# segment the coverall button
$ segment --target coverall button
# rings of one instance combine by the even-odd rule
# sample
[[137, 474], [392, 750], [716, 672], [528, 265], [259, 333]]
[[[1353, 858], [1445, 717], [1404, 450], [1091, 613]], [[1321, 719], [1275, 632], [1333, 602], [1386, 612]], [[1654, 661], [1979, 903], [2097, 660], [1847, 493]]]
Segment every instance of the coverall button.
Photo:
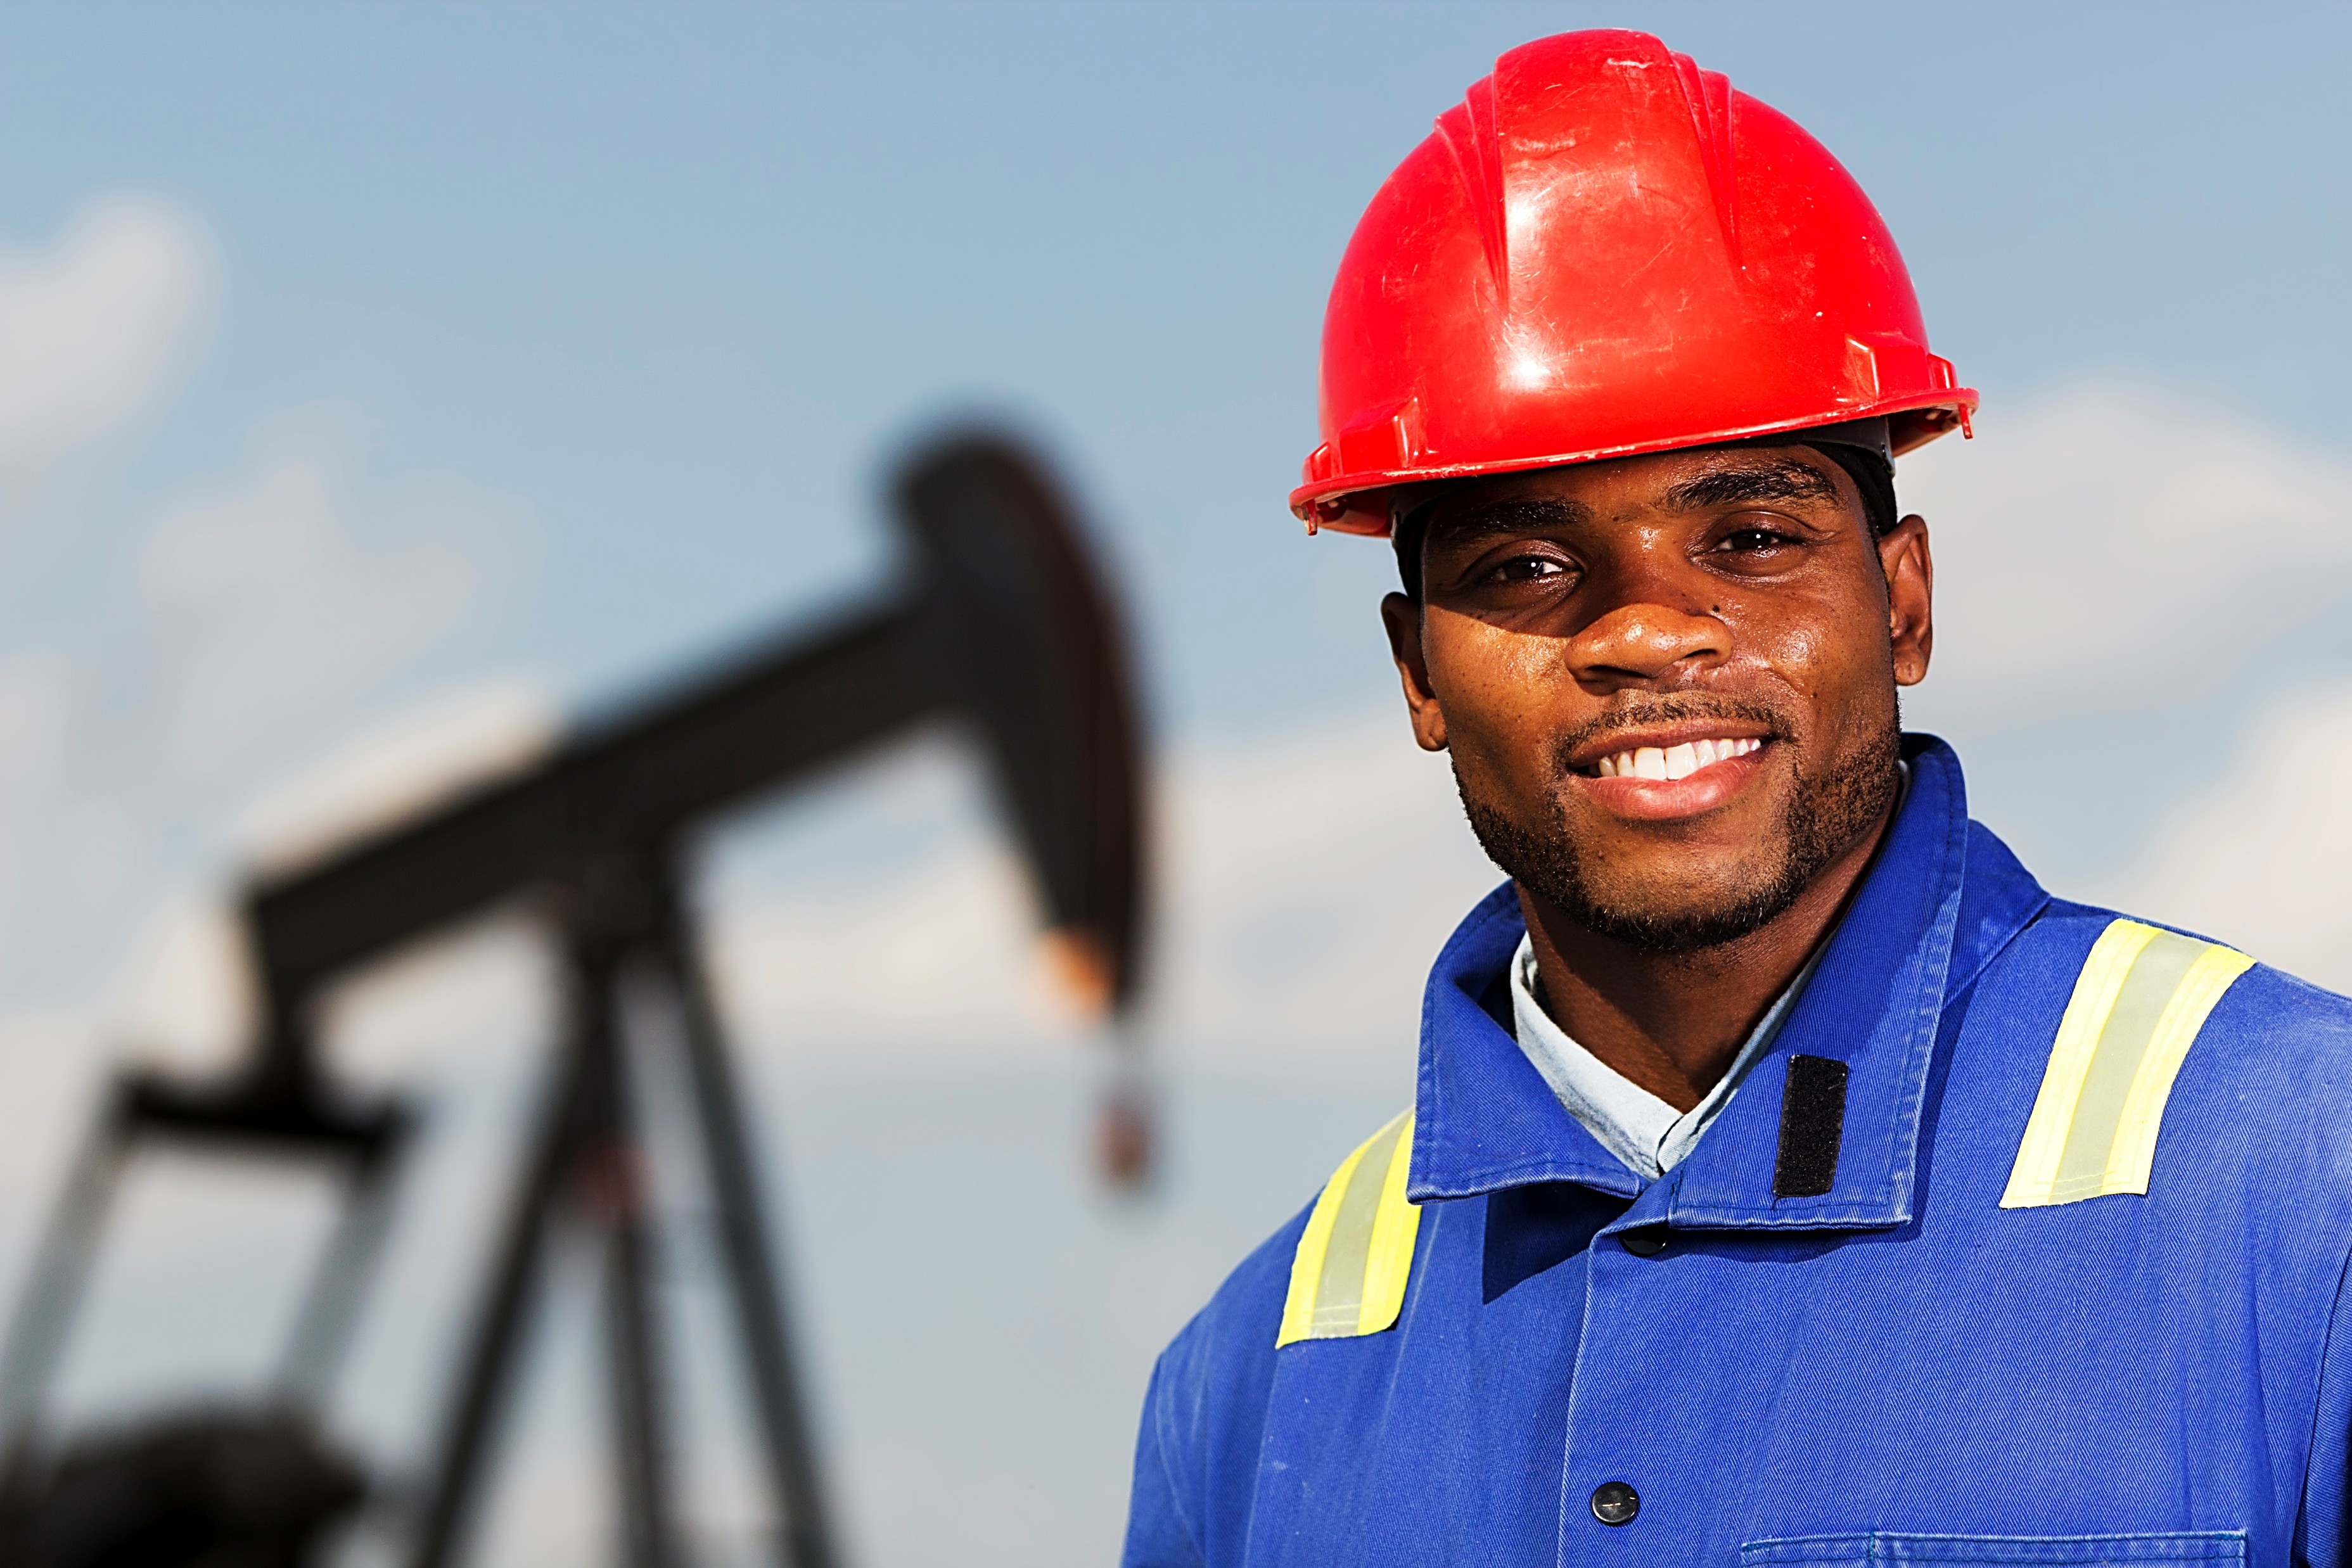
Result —
[[1591, 1509], [1595, 1518], [1604, 1525], [1614, 1527], [1630, 1523], [1639, 1511], [1640, 1500], [1634, 1488], [1623, 1482], [1612, 1480], [1601, 1484], [1595, 1489], [1591, 1497]]
[[1625, 1250], [1639, 1257], [1651, 1258], [1658, 1256], [1666, 1248], [1668, 1237], [1667, 1228], [1662, 1224], [1620, 1233], [1619, 1241]]

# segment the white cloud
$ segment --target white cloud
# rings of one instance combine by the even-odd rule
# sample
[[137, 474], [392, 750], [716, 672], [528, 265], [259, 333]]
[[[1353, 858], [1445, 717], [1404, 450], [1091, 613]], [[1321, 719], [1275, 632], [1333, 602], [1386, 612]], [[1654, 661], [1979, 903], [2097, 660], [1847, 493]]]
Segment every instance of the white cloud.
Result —
[[[221, 808], [289, 737], [318, 727], [366, 684], [433, 643], [481, 581], [485, 566], [432, 544], [421, 551], [381, 541], [326, 485], [313, 479], [305, 507], [263, 462], [258, 477], [163, 515], [117, 564], [84, 636], [64, 647], [0, 647], [0, 1103], [7, 1106], [0, 1157], [0, 1276], [13, 1279], [103, 1080], [126, 1054], [198, 1071], [218, 1068], [250, 1044], [237, 937], [217, 901], [184, 892], [192, 869], [214, 864], [224, 833]], [[299, 827], [301, 796], [251, 821]], [[527, 1026], [527, 1008], [505, 1010]]]
[[429, 496], [362, 505], [338, 448], [320, 437], [285, 436], [264, 444], [247, 471], [161, 507], [107, 563], [90, 612], [58, 638], [0, 646], [0, 992], [47, 977], [85, 980], [130, 923], [138, 903], [219, 852], [220, 813], [281, 750], [331, 725], [362, 691], [439, 642], [474, 607], [496, 566], [496, 531], [470, 498]]
[[[356, 483], [343, 444], [318, 427], [288, 426], [259, 441], [247, 467], [138, 503], [128, 519], [100, 519], [72, 485], [45, 492], [41, 482], [134, 430], [170, 392], [214, 310], [219, 285], [214, 244], [199, 219], [157, 198], [121, 193], [89, 197], [49, 240], [0, 243], [0, 490], [9, 507], [1, 549], [18, 604], [59, 612], [0, 625], [0, 1015], [6, 1068], [61, 1082], [41, 1061], [63, 1033], [158, 1018], [174, 1001], [192, 1001], [196, 1027], [153, 1031], [174, 1051], [217, 1034], [226, 989], [214, 977], [227, 946], [215, 915], [173, 888], [220, 853], [225, 806], [250, 790], [253, 777], [341, 720], [368, 689], [437, 643], [471, 610], [496, 566], [502, 523], [471, 496]], [[92, 545], [71, 562], [22, 546], [31, 527], [83, 529]]]
[[1414, 746], [1399, 702], [1397, 710], [1290, 736], [1267, 745], [1222, 750], [1181, 762], [1171, 792], [1166, 998], [1171, 1045], [1185, 1054], [1239, 1061], [1281, 1059], [1411, 1061], [1416, 1043], [1420, 992], [1439, 946], [1472, 904], [1500, 879], [1464, 822], [1447, 760]]
[[2352, 990], [2352, 901], [2345, 894], [2352, 871], [2352, 815], [2343, 810], [2340, 782], [2352, 775], [2352, 682], [2270, 705], [2229, 753], [2229, 766], [2179, 805], [2103, 894], [2121, 909], [2213, 936], [2277, 967], [2333, 988]]
[[317, 437], [281, 437], [264, 444], [247, 473], [164, 507], [139, 546], [133, 586], [137, 632], [153, 652], [153, 745], [196, 768], [216, 767], [271, 727], [307, 715], [351, 680], [436, 640], [469, 608], [483, 584], [486, 540], [463, 501], [439, 499], [362, 521], [340, 450]]
[[[1498, 879], [1463, 822], [1445, 759], [1419, 752], [1401, 715], [1368, 717], [1250, 745], [1202, 747], [1171, 758], [1160, 780], [1157, 870], [1163, 877], [1146, 1029], [1186, 1060], [1230, 1061], [1410, 1061], [1421, 985], [1438, 946], [1469, 906]], [[765, 890], [718, 912], [715, 967], [724, 998], [747, 1040], [797, 1058], [830, 1051], [952, 1056], [1030, 1051], [1071, 1032], [1045, 984], [1019, 869], [1000, 838], [963, 841], [884, 881]]]
[[508, 676], [462, 687], [354, 734], [284, 780], [269, 785], [238, 815], [232, 835], [256, 870], [291, 865], [371, 831], [409, 818], [473, 785], [520, 769], [548, 752], [558, 736], [557, 712], [548, 693], [536, 682]]
[[129, 938], [102, 1009], [110, 1050], [190, 1075], [219, 1071], [236, 1061], [250, 1044], [254, 1001], [240, 934], [230, 911], [218, 898], [183, 891], [164, 896], [145, 911]]
[[123, 429], [150, 409], [178, 371], [215, 298], [215, 269], [210, 241], [194, 220], [167, 204], [139, 195], [113, 194], [87, 202], [49, 247], [0, 247], [0, 468], [19, 468], [64, 456]]
[[885, 881], [776, 894], [723, 910], [711, 926], [714, 980], [734, 1028], [749, 1038], [795, 1055], [885, 1050], [958, 1056], [1034, 1050], [1052, 1025], [1028, 919], [1028, 896], [1013, 861], [991, 841], [967, 842]]
[[2293, 583], [2299, 597], [2345, 590], [2352, 570], [2352, 464], [2152, 388], [2095, 384], [2014, 412], [1993, 406], [1972, 443], [1948, 437], [1901, 461], [1898, 498], [1929, 518], [1936, 548], [1937, 628], [1934, 671], [1916, 705], [1925, 713], [2030, 709], [2119, 691], [2146, 694], [2188, 674], [2245, 666], [2260, 655], [2282, 583]]

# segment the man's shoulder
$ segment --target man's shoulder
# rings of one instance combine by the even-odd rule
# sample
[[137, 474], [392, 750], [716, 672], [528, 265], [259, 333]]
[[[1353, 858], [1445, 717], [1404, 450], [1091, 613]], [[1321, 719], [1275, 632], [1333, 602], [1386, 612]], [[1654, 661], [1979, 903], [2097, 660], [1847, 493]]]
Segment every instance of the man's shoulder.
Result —
[[2199, 1040], [2228, 1040], [2257, 1056], [2266, 1049], [2352, 1052], [2352, 999], [2276, 968], [2221, 937], [2111, 908], [2053, 898], [1989, 967], [1988, 976], [2021, 983], [2063, 1007], [2099, 1005], [2113, 991], [2116, 1002], [2130, 1003], [2136, 984], [2159, 1007], [2177, 1000], [2185, 1008], [2200, 987], [2209, 990]]
[[1297, 1340], [1356, 1337], [1389, 1328], [1402, 1308], [1419, 1233], [1418, 1210], [1405, 1197], [1415, 1117], [1409, 1110], [1391, 1119], [1339, 1162], [1314, 1201], [1297, 1212], [1232, 1271], [1207, 1304], [1180, 1333], [1162, 1358], [1160, 1374], [1164, 1397], [1180, 1402], [1199, 1399], [1198, 1389], [1213, 1388], [1245, 1406], [1261, 1401], [1272, 1380], [1275, 1350]]
[[[2352, 1195], [2352, 1162], [2336, 1149], [2344, 1106], [2352, 1103], [2352, 1000], [2266, 965], [2221, 939], [2098, 906], [2053, 899], [1984, 971], [1969, 1007], [1987, 1015], [1969, 1032], [1992, 1052], [1983, 1087], [2032, 1106], [2018, 1170], [2025, 1172], [2037, 1142], [2047, 1143], [2052, 1188], [2034, 1201], [2067, 1201], [2062, 1172], [2080, 1166], [2086, 1129], [2111, 1139], [2114, 1155], [2102, 1173], [2076, 1172], [2074, 1180], [2104, 1182], [2096, 1191], [2147, 1190], [2147, 1165], [2162, 1146], [2204, 1173], [2206, 1181], [2231, 1190], [2317, 1182]], [[2011, 1202], [2034, 1184], [2013, 1178]], [[2127, 1160], [2135, 1137], [2145, 1146]]]
[[1311, 1201], [1263, 1242], [1229, 1273], [1210, 1300], [1178, 1333], [1160, 1358], [1161, 1396], [1193, 1420], [1202, 1417], [1202, 1402], [1213, 1389], [1223, 1398], [1239, 1390], [1270, 1385], [1273, 1358], [1294, 1259], [1315, 1205]]

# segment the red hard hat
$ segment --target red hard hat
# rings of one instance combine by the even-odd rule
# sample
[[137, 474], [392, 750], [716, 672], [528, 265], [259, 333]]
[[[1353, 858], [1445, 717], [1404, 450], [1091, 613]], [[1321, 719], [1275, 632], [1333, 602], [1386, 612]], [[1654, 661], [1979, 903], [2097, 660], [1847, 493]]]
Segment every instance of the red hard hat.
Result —
[[1394, 486], [1615, 457], [1886, 415], [1897, 453], [1966, 423], [1978, 399], [1929, 349], [1909, 275], [1882, 219], [1853, 177], [1799, 125], [1643, 33], [1596, 29], [1543, 39], [1507, 53], [1387, 180], [1355, 229], [1330, 295], [1322, 340], [1319, 444], [1290, 504], [1311, 526], [1385, 534]]

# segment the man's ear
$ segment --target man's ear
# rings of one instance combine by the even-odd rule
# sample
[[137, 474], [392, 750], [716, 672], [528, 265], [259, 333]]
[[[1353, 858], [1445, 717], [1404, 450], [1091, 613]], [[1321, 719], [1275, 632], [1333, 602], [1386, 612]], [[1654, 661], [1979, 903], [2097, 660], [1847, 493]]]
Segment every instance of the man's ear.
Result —
[[1909, 514], [1876, 543], [1888, 591], [1888, 612], [1895, 678], [1898, 685], [1914, 685], [1925, 679], [1930, 661], [1933, 639], [1932, 611], [1933, 567], [1927, 524], [1922, 517]]
[[1426, 751], [1443, 751], [1447, 746], [1445, 722], [1430, 682], [1423, 643], [1423, 607], [1420, 602], [1393, 591], [1381, 601], [1381, 614], [1418, 743]]

